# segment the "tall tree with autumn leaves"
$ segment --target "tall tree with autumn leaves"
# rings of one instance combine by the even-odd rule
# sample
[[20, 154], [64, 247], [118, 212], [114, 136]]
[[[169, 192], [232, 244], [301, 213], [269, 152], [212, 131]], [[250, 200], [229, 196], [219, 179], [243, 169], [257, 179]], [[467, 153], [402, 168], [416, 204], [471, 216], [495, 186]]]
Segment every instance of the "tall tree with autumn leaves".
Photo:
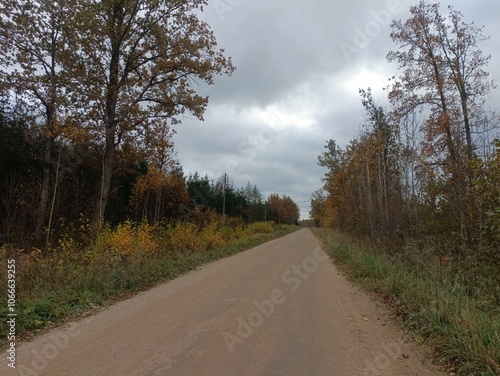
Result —
[[217, 50], [216, 40], [208, 24], [199, 19], [196, 12], [203, 9], [206, 0], [186, 0], [180, 1], [160, 0], [106, 0], [100, 1], [80, 0], [75, 21], [75, 38], [80, 47], [78, 62], [71, 67], [74, 78], [79, 82], [82, 89], [75, 97], [88, 103], [90, 118], [97, 133], [103, 139], [102, 179], [93, 215], [94, 223], [102, 220], [107, 204], [118, 148], [128, 139], [144, 139], [158, 127], [164, 130], [179, 122], [182, 116], [187, 113], [201, 120], [209, 99], [197, 93], [193, 84], [202, 82], [212, 85], [214, 74], [232, 74], [234, 68], [230, 60], [223, 55], [224, 50]]

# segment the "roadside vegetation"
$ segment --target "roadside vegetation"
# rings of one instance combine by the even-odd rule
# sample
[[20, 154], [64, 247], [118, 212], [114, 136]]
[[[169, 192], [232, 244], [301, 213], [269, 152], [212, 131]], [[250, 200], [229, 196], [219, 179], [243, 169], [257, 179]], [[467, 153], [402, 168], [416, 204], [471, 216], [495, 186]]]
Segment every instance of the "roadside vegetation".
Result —
[[426, 344], [443, 367], [454, 374], [492, 376], [500, 374], [500, 289], [492, 267], [476, 265], [475, 275], [464, 274], [464, 268], [434, 256], [432, 250], [409, 245], [396, 250], [382, 247], [375, 247], [369, 242], [354, 239], [338, 231], [330, 229], [312, 229], [323, 242], [327, 251], [336, 262], [352, 279], [380, 295], [385, 302], [391, 307], [394, 315], [419, 343]]
[[[18, 336], [35, 332], [73, 316], [85, 314], [100, 306], [181, 274], [201, 264], [239, 251], [294, 230], [299, 217], [299, 209], [290, 196], [274, 193], [265, 198], [254, 184], [238, 188], [226, 173], [216, 177], [200, 176], [195, 172], [186, 177], [174, 147], [174, 129], [187, 117], [203, 120], [209, 98], [198, 93], [218, 76], [231, 76], [235, 69], [231, 60], [218, 46], [213, 30], [199, 16], [207, 2], [203, 0], [167, 1], [140, 0], [118, 1], [65, 0], [61, 1], [0, 0], [0, 280], [7, 284], [7, 268], [15, 260], [15, 296], [16, 328]], [[6, 318], [8, 300], [12, 289], [1, 292], [0, 316]], [[2, 320], [1, 339], [6, 338], [6, 320]]]
[[[390, 297], [403, 317], [408, 328], [414, 329], [434, 346], [439, 357], [450, 362], [450, 367], [460, 375], [499, 375], [500, 371], [500, 155], [499, 115], [486, 106], [490, 93], [496, 89], [486, 69], [492, 56], [482, 54], [481, 43], [487, 39], [482, 28], [466, 22], [463, 14], [451, 7], [444, 13], [438, 4], [421, 1], [410, 9], [410, 18], [405, 21], [393, 21], [391, 37], [397, 47], [387, 55], [388, 63], [397, 63], [400, 76], [391, 78], [385, 88], [388, 95], [385, 106], [379, 104], [369, 88], [359, 90], [366, 118], [358, 136], [342, 148], [335, 139], [327, 142], [324, 153], [319, 156], [319, 164], [327, 169], [323, 181], [325, 186], [312, 194], [310, 216], [316, 226], [325, 229], [317, 231], [324, 239], [335, 258], [347, 266], [352, 276]], [[352, 244], [352, 239], [364, 239], [362, 245]], [[346, 241], [340, 233], [353, 237]]]
[[[295, 231], [299, 226], [281, 225], [271, 222], [258, 222], [247, 224], [241, 219], [223, 218], [212, 211], [197, 214], [197, 221], [149, 224], [145, 222], [135, 225], [131, 222], [125, 222], [113, 228], [105, 226], [94, 235], [93, 230], [87, 222], [82, 222], [78, 228], [71, 227], [61, 236], [57, 245], [46, 250], [35, 248], [20, 250], [11, 245], [0, 246], [0, 262], [6, 266], [8, 259], [16, 259], [16, 292], [17, 334], [22, 338], [63, 322], [69, 319], [93, 313], [99, 308], [119, 299], [125, 298], [138, 291], [142, 291], [192, 270], [202, 264], [231, 255], [270, 240]], [[6, 320], [1, 321], [1, 341], [6, 339], [7, 327]], [[0, 308], [0, 316], [5, 317], [9, 309], [5, 305]], [[6, 280], [6, 268], [1, 268], [1, 279]], [[92, 240], [86, 245], [87, 236], [92, 236]]]

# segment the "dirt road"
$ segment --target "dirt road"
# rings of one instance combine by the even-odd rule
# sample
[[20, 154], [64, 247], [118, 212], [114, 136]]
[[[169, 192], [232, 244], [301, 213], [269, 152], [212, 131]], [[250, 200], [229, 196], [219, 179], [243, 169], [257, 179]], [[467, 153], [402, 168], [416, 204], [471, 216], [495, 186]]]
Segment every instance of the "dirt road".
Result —
[[106, 375], [201, 375], [205, 376], [242, 375], [311, 375], [315, 376], [398, 375], [439, 375], [421, 361], [422, 354], [404, 341], [401, 331], [392, 324], [385, 309], [377, 304], [370, 296], [348, 282], [329, 260], [310, 230], [302, 229], [292, 234], [220, 261], [209, 264], [196, 271], [115, 305], [94, 316], [39, 337], [32, 342], [18, 345], [16, 370], [12, 373], [2, 358], [0, 375]]

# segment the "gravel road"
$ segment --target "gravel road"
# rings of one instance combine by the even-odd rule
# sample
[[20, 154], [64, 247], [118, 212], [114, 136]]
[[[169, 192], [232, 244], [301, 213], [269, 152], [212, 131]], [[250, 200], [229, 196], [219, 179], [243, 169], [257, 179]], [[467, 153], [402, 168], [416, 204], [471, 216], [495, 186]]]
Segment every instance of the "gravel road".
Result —
[[112, 306], [97, 314], [38, 337], [31, 342], [18, 344], [16, 370], [8, 369], [5, 352], [0, 364], [0, 375], [87, 375], [91, 376], [134, 375], [201, 375], [205, 376], [280, 375], [334, 376], [379, 375], [440, 375], [416, 346], [406, 341], [403, 332], [389, 319], [389, 312], [369, 294], [349, 282], [330, 261], [309, 229], [302, 229], [294, 233], [225, 259], [204, 266], [195, 271]]

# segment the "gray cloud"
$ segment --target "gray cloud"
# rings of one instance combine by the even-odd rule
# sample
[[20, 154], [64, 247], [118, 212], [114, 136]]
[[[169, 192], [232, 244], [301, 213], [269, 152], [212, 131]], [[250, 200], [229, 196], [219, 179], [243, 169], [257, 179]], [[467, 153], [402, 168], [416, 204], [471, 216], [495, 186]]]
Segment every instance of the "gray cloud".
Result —
[[[233, 60], [238, 69], [232, 77], [218, 77], [214, 86], [200, 88], [202, 92], [211, 97], [204, 123], [188, 119], [176, 128], [178, 132], [174, 139], [180, 161], [187, 173], [196, 171], [214, 178], [226, 171], [237, 185], [243, 186], [249, 181], [259, 187], [264, 194], [275, 192], [289, 195], [300, 205], [302, 216], [307, 217], [310, 194], [322, 185], [321, 178], [324, 172], [316, 163], [326, 141], [332, 137], [343, 146], [358, 133], [364, 116], [357, 89], [371, 86], [377, 98], [384, 102], [384, 94], [381, 90], [389, 77], [397, 73], [397, 66], [386, 63], [386, 55], [394, 47], [389, 36], [388, 15], [397, 19], [407, 19], [409, 7], [419, 1], [376, 0], [370, 2], [358, 0], [347, 2], [319, 0], [311, 2], [292, 0], [212, 0], [200, 18], [208, 21], [215, 33], [219, 44]], [[485, 34], [494, 36], [500, 33], [500, 3], [489, 1], [472, 2], [461, 0], [453, 2], [453, 6], [464, 13], [467, 21], [486, 26]], [[500, 78], [500, 54], [495, 56], [496, 51], [500, 51], [500, 40], [493, 38], [483, 44], [485, 52], [494, 54], [489, 70], [496, 81]], [[492, 106], [499, 101], [498, 91], [492, 94]], [[443, 12], [450, 1], [443, 1], [442, 7]]]

